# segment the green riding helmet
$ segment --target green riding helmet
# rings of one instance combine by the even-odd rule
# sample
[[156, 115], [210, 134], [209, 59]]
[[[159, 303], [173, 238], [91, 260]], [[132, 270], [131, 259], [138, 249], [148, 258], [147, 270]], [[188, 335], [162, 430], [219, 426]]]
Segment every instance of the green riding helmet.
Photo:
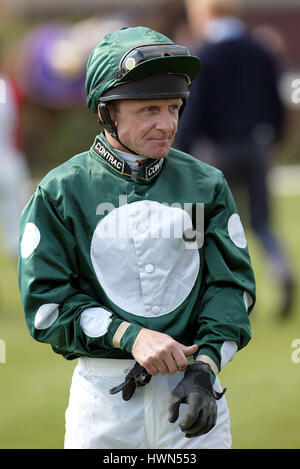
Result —
[[149, 99], [182, 98], [184, 103], [189, 95], [189, 88], [199, 69], [200, 61], [198, 57], [191, 56], [187, 48], [176, 44], [164, 35], [149, 28], [141, 27], [124, 28], [105, 36], [101, 42], [94, 48], [87, 62], [85, 90], [87, 106], [94, 112], [98, 114], [101, 123], [113, 137], [118, 139], [117, 130], [110, 118], [106, 103], [113, 100], [124, 99]]

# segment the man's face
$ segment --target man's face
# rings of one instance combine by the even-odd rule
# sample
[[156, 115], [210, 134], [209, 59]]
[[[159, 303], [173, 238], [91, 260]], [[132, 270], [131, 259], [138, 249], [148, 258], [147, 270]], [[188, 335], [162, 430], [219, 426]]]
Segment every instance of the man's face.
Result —
[[[173, 99], [132, 100], [119, 100], [116, 106], [109, 105], [109, 109], [111, 117], [117, 128], [119, 140], [127, 147], [139, 155], [154, 159], [163, 158], [167, 155], [174, 140], [178, 126], [179, 110], [182, 104], [182, 100], [178, 97]], [[120, 150], [127, 151], [129, 149], [122, 147], [118, 141], [109, 139], [113, 147]]]

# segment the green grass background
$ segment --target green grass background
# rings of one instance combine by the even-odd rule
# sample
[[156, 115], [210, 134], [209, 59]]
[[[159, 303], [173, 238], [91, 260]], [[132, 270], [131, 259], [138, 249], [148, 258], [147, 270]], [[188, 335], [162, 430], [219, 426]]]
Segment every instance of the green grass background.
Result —
[[[228, 388], [226, 395], [231, 413], [231, 423], [234, 449], [257, 448], [300, 448], [300, 364], [293, 363], [291, 356], [294, 350], [291, 345], [294, 339], [300, 339], [300, 298], [298, 294], [292, 317], [287, 321], [280, 320], [277, 313], [281, 298], [280, 290], [266, 264], [264, 254], [251, 232], [247, 231], [248, 243], [257, 280], [257, 305], [251, 316], [253, 337], [248, 346], [237, 354], [234, 359], [221, 373], [220, 377], [223, 385]], [[69, 362], [53, 353], [50, 346], [36, 342], [30, 337], [26, 327], [22, 308], [17, 287], [17, 268], [15, 262], [5, 256], [2, 251], [0, 258], [0, 337], [6, 343], [6, 363], [0, 363], [0, 449], [63, 448], [64, 428], [64, 415], [67, 404], [72, 373], [76, 362]], [[300, 244], [300, 196], [273, 197], [273, 222], [286, 250], [293, 262], [299, 286]]]

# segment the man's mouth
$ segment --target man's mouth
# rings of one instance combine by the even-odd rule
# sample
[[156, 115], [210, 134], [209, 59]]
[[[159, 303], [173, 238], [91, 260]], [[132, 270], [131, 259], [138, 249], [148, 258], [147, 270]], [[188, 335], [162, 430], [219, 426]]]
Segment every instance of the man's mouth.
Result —
[[168, 142], [168, 144], [171, 140], [171, 138], [169, 137], [151, 137], [153, 138], [148, 139], [152, 141], [163, 142]]

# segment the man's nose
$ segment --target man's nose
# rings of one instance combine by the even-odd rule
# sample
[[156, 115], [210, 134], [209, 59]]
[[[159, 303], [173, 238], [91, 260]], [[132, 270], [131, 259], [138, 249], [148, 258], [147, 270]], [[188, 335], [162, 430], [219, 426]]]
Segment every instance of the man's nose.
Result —
[[156, 124], [156, 128], [163, 131], [168, 132], [172, 132], [176, 123], [174, 119], [174, 117], [170, 112], [169, 110], [164, 110], [159, 113]]

